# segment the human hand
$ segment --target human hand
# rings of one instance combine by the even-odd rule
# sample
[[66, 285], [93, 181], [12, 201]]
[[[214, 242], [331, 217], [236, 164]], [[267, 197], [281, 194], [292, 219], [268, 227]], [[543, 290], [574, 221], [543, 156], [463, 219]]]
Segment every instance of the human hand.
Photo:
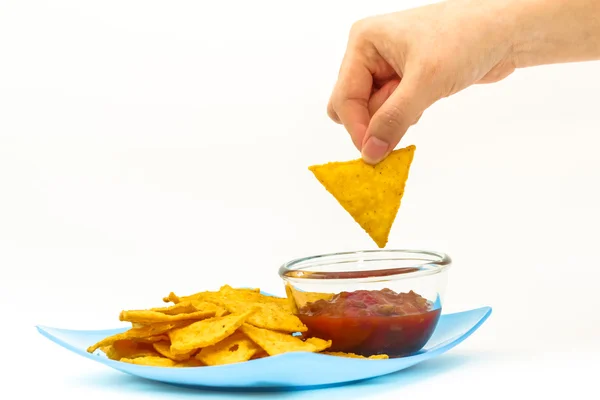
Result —
[[456, 93], [475, 83], [492, 83], [507, 77], [516, 69], [513, 57], [514, 35], [517, 28], [515, 21], [506, 12], [507, 2], [480, 0], [452, 0], [410, 10], [368, 18], [358, 22], [351, 29], [346, 52], [340, 69], [339, 76], [328, 105], [328, 114], [335, 122], [343, 124], [366, 163], [377, 164], [394, 149], [408, 129], [418, 121], [424, 111], [438, 100]]

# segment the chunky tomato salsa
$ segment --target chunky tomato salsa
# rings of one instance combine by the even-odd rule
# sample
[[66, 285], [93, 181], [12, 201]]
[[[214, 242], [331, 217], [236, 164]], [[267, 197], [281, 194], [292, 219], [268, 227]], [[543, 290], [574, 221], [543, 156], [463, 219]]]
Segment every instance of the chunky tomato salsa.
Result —
[[397, 293], [389, 289], [381, 290], [360, 290], [352, 292], [342, 292], [327, 300], [322, 299], [305, 305], [299, 311], [298, 316], [309, 329], [303, 334], [307, 337], [313, 336], [332, 340], [332, 346], [328, 351], [337, 351], [350, 352], [366, 356], [378, 354], [387, 354], [391, 356], [404, 356], [420, 350], [431, 336], [438, 322], [441, 312], [440, 308], [435, 309], [432, 302], [412, 291], [405, 293]]

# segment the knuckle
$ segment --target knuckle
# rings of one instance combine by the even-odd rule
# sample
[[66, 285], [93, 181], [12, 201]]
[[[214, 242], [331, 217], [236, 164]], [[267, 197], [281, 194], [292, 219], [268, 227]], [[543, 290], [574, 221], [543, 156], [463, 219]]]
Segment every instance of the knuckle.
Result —
[[370, 25], [370, 18], [366, 18], [357, 21], [353, 23], [350, 29], [350, 37], [356, 39], [364, 36], [368, 33]]
[[339, 104], [340, 107], [346, 107], [354, 105], [358, 105], [362, 108], [368, 108], [368, 99], [362, 98], [345, 96], [344, 98], [340, 99]]

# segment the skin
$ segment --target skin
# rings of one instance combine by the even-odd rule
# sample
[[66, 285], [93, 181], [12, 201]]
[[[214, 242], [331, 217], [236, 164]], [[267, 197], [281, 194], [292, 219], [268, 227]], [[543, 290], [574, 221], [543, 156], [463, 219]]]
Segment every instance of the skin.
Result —
[[340, 67], [339, 75], [328, 105], [328, 115], [334, 121], [344, 126], [365, 161], [371, 164], [379, 163], [394, 149], [409, 128], [418, 122], [424, 111], [438, 100], [452, 95], [472, 85], [497, 82], [509, 76], [515, 69], [547, 64], [600, 60], [600, 0], [451, 0], [396, 13], [370, 17], [355, 23], [350, 32], [346, 52]]

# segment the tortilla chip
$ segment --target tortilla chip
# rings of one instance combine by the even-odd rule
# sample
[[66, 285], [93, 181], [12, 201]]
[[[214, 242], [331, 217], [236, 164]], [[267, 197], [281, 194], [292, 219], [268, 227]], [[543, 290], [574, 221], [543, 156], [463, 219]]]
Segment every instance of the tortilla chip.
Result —
[[223, 305], [230, 313], [240, 313], [245, 311], [252, 307], [257, 307], [256, 312], [249, 316], [246, 322], [251, 325], [261, 328], [291, 333], [298, 332], [304, 332], [308, 329], [299, 318], [275, 303], [250, 303], [233, 300], [224, 300]]
[[150, 344], [161, 341], [168, 340], [169, 340], [168, 336], [165, 334], [161, 334], [159, 335], [141, 338], [137, 338], [131, 339], [137, 342], [144, 343], [150, 343]]
[[213, 310], [197, 311], [191, 313], [171, 315], [160, 312], [148, 310], [136, 310], [122, 311], [119, 317], [120, 321], [126, 321], [134, 323], [152, 324], [159, 322], [192, 321], [202, 320], [207, 318], [214, 317], [216, 313], [216, 306]]
[[173, 354], [183, 354], [193, 350], [213, 345], [234, 333], [256, 309], [251, 309], [246, 312], [219, 317], [215, 317], [193, 323], [186, 327], [179, 329], [175, 329], [169, 332], [169, 337], [171, 341], [171, 347], [170, 349]]
[[174, 366], [176, 367], [187, 367], [185, 368], [194, 367], [202, 367], [206, 365], [202, 363], [202, 362], [194, 358], [190, 358], [190, 359], [185, 361], [179, 362]]
[[305, 343], [308, 343], [314, 346], [316, 352], [321, 352], [331, 347], [333, 341], [329, 340], [325, 340], [320, 338], [314, 337], [312, 337], [305, 340]]
[[[299, 309], [298, 304], [294, 296], [295, 291], [293, 287], [293, 286], [288, 283], [286, 283], [285, 287], [287, 302], [288, 300], [288, 307], [291, 312], [292, 313], [296, 315], [299, 313]], [[300, 307], [302, 306], [301, 304]]]
[[297, 307], [301, 308], [310, 303], [315, 302], [319, 300], [324, 300], [326, 301], [331, 299], [335, 295], [329, 293], [307, 292], [303, 292], [295, 290], [291, 290], [291, 295], [295, 301]]
[[179, 362], [185, 361], [189, 360], [195, 351], [195, 349], [187, 353], [179, 354], [173, 354], [170, 349], [171, 345], [169, 341], [163, 341], [157, 342], [152, 344], [154, 350], [162, 356]]
[[268, 353], [262, 349], [261, 349], [255, 353], [255, 355], [250, 359], [253, 360], [268, 357]]
[[163, 313], [169, 315], [175, 315], [185, 313], [191, 313], [197, 311], [202, 311], [197, 309], [192, 305], [190, 301], [185, 301], [183, 302], [178, 302], [178, 303], [168, 307], [152, 308], [149, 310], [151, 311]]
[[171, 302], [175, 304], [181, 303], [179, 302], [181, 301], [180, 299], [175, 293], [171, 292], [170, 291], [169, 295], [163, 298], [163, 302], [167, 303]]
[[211, 346], [204, 348], [194, 357], [209, 366], [230, 364], [248, 361], [261, 349], [245, 335], [240, 332], [236, 332], [225, 339]]
[[258, 288], [234, 288], [228, 284], [224, 284], [219, 290], [219, 292], [223, 293], [224, 292], [228, 292], [249, 293], [256, 293], [260, 294], [260, 289]]
[[291, 311], [287, 299], [278, 297], [263, 295], [258, 288], [234, 288], [229, 285], [224, 285], [217, 291], [206, 291], [200, 292], [187, 296], [180, 297], [171, 292], [168, 297], [163, 298], [163, 302], [172, 302], [176, 304], [184, 302], [190, 302], [194, 305], [194, 301], [207, 302], [211, 302], [216, 304], [225, 299], [242, 301], [256, 303], [274, 303], [279, 305], [283, 308]]
[[345, 357], [349, 358], [370, 359], [389, 359], [389, 356], [385, 354], [375, 355], [374, 355], [367, 357], [359, 355], [353, 353], [337, 352], [324, 352], [321, 354], [325, 354], [333, 356]]
[[109, 359], [115, 360], [119, 360], [122, 358], [135, 358], [149, 356], [160, 356], [153, 348], [152, 344], [138, 342], [127, 339], [115, 341], [113, 344], [102, 347], [101, 350], [106, 354]]
[[368, 357], [368, 359], [389, 359], [389, 355], [385, 354], [379, 354], [377, 355], [373, 355]]
[[176, 362], [170, 359], [161, 357], [153, 356], [147, 356], [149, 357], [127, 358], [123, 358], [119, 361], [134, 364], [146, 366], [165, 367], [172, 367], [176, 366]]
[[[200, 292], [187, 296], [179, 297], [177, 298], [178, 302], [190, 301], [206, 301], [209, 299], [218, 298], [219, 296], [219, 292], [209, 291], [203, 291], [205, 292]], [[175, 300], [175, 298], [171, 296], [171, 300]]]
[[290, 352], [298, 352], [302, 351], [309, 352], [317, 352], [317, 347], [312, 343], [303, 341], [300, 339], [289, 334], [258, 328], [248, 324], [244, 324], [241, 328], [242, 332], [246, 334], [249, 338], [267, 352], [270, 356]]
[[132, 328], [124, 332], [113, 335], [105, 338], [92, 346], [88, 347], [87, 352], [92, 353], [101, 347], [104, 347], [112, 344], [118, 340], [131, 339], [135, 340], [140, 339], [148, 338], [162, 334], [171, 330], [172, 329], [182, 327], [190, 323], [189, 321], [179, 321], [175, 322], [166, 322], [147, 325], [137, 328]]
[[217, 291], [206, 291], [200, 292], [187, 296], [179, 297], [172, 293], [168, 297], [162, 300], [167, 299], [172, 302], [176, 303], [184, 301], [196, 300], [203, 301], [209, 301], [221, 298], [225, 293], [230, 294], [241, 295], [244, 293], [249, 293], [260, 294], [260, 289], [249, 289], [245, 288], [235, 289], [228, 285], [224, 285]]
[[210, 310], [215, 312], [214, 316], [218, 317], [226, 315], [228, 312], [226, 309], [219, 305], [215, 302], [211, 302], [198, 300], [189, 300], [196, 311], [203, 311]]
[[290, 310], [287, 299], [273, 296], [268, 296], [261, 293], [259, 289], [235, 289], [225, 284], [219, 291], [218, 296], [206, 301], [215, 301], [232, 300], [249, 303], [274, 304], [278, 305], [285, 310]]
[[413, 145], [394, 151], [380, 163], [374, 166], [367, 164], [361, 159], [343, 162], [332, 162], [320, 165], [314, 165], [308, 168], [324, 187], [366, 232], [380, 248], [385, 247], [388, 241], [388, 237], [400, 206], [413, 157], [416, 147]]

